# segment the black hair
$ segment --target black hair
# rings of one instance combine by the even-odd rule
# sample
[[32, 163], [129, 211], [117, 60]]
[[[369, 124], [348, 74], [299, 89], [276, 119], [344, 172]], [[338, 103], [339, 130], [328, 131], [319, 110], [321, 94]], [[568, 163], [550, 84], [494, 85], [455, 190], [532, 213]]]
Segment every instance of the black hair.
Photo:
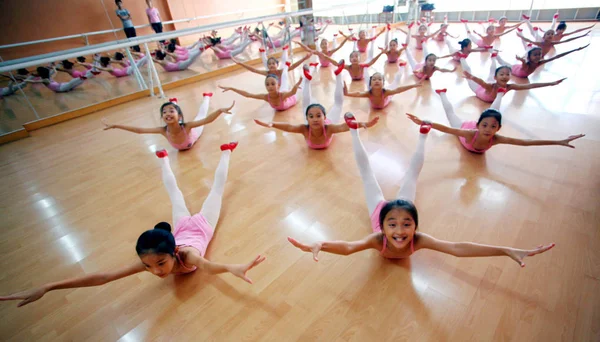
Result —
[[210, 42], [212, 46], [216, 46], [214, 45], [220, 44], [221, 40], [221, 37], [209, 37]]
[[123, 60], [125, 58], [124, 54], [120, 52], [116, 52], [114, 56], [115, 59], [121, 61], [119, 60]]
[[49, 79], [50, 77], [50, 71], [48, 68], [40, 66], [41, 67], [37, 67], [36, 71], [40, 78], [41, 77], [43, 79]]
[[395, 38], [391, 40], [390, 40], [389, 44], [393, 43], [391, 42], [396, 42], [396, 44], [398, 44], [398, 40], [399, 39]]
[[542, 49], [541, 48], [536, 46], [537, 47], [535, 47], [531, 49], [527, 52], [527, 63], [531, 62], [530, 61], [531, 56], [533, 52], [534, 51], [538, 51], [536, 50], [542, 51]]
[[159, 60], [164, 60], [166, 57], [167, 56], [166, 53], [160, 50], [157, 50], [155, 54], [156, 58]]
[[82, 63], [86, 61], [86, 58], [82, 56], [80, 56], [76, 58], [78, 60], [76, 61], [82, 62]]
[[461, 48], [461, 50], [467, 47], [471, 42], [471, 40], [467, 38], [463, 39], [463, 40], [458, 42]]
[[100, 58], [100, 63], [103, 67], [107, 67], [108, 66], [110, 62], [110, 58], [105, 56], [104, 56]]
[[172, 42], [167, 45], [167, 51], [171, 52], [171, 53], [175, 52], [176, 48], [176, 44]]
[[122, 0], [115, 0], [115, 4], [118, 5], [118, 3], [122, 3]]
[[561, 21], [557, 27], [556, 26], [556, 30], [566, 30], [567, 28], [566, 22], [565, 21]]
[[483, 119], [490, 117], [495, 118], [498, 122], [500, 128], [502, 126], [501, 121], [502, 121], [502, 117], [501, 113], [497, 110], [492, 108], [490, 108], [483, 111], [478, 120], [477, 125], [479, 125]]
[[384, 220], [387, 214], [393, 209], [399, 209], [404, 210], [409, 213], [415, 223], [416, 230], [418, 227], [418, 212], [416, 206], [410, 201], [401, 199], [397, 199], [386, 203], [382, 208], [379, 215], [379, 224], [383, 232]]
[[309, 116], [308, 115], [309, 110], [315, 107], [319, 108], [325, 116], [327, 115], [326, 112], [325, 108], [320, 104], [316, 103], [309, 105], [306, 110], [305, 116]]
[[424, 59], [425, 63], [429, 58], [430, 57], [432, 56], [436, 58], [437, 60], [437, 56], [433, 53], [430, 53], [425, 57], [425, 61]]
[[509, 74], [511, 72], [511, 68], [507, 66], [502, 66], [498, 67], [495, 71], [494, 77], [495, 76], [497, 76], [499, 72], [503, 69], [505, 69], [509, 70]]
[[279, 77], [277, 75], [273, 74], [267, 74], [266, 78], [265, 77], [265, 81], [266, 83], [266, 79], [271, 78], [274, 78], [279, 84]]
[[162, 119], [163, 111], [163, 110], [166, 106], [171, 105], [175, 108], [180, 118], [179, 123], [181, 125], [185, 125], [184, 118], [182, 111], [180, 107], [177, 103], [169, 101], [169, 102], [164, 103], [160, 108], [160, 114]]
[[174, 237], [172, 233], [170, 224], [166, 222], [161, 222], [155, 225], [154, 229], [148, 230], [141, 234], [136, 243], [136, 251], [139, 256], [150, 254], [168, 254], [174, 257], [176, 245]]
[[177, 39], [175, 38], [173, 38], [168, 41], [173, 44], [177, 44]]
[[[369, 92], [370, 94], [372, 90], [371, 87], [372, 78], [376, 75], [380, 75], [382, 78], [383, 84], [385, 84], [385, 79], [381, 73], [379, 72], [377, 72], [370, 76], [368, 86], [369, 84]], [[385, 92], [385, 89], [382, 90]]]
[[68, 60], [64, 60], [61, 62], [62, 66], [66, 69], [70, 69], [69, 70], [73, 68], [74, 63], [73, 63]]
[[268, 64], [270, 60], [274, 60], [278, 66], [279, 63], [279, 60], [277, 58], [273, 57], [269, 57], [267, 60], [267, 64]]
[[29, 73], [29, 71], [27, 70], [28, 69], [22, 68], [17, 70], [17, 74], [21, 75], [25, 76], [23, 75], [28, 75]]

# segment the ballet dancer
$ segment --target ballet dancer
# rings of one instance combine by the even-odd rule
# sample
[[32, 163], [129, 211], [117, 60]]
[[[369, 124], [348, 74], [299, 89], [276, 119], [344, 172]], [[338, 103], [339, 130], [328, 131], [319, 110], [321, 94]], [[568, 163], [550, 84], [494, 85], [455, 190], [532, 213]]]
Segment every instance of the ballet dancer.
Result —
[[[82, 76], [86, 78], [92, 78], [96, 75], [102, 73], [97, 69], [93, 67], [87, 68], [85, 72], [74, 69], [75, 63], [71, 62], [68, 60], [64, 60], [57, 66], [56, 70], [62, 72], [68, 73], [70, 75], [74, 78], [78, 78]], [[77, 63], [80, 64], [82, 63]]]
[[313, 259], [318, 262], [318, 255], [320, 251], [341, 255], [348, 255], [369, 249], [374, 249], [379, 251], [382, 257], [390, 259], [402, 259], [408, 257], [418, 250], [423, 249], [429, 249], [459, 257], [475, 257], [508, 256], [521, 266], [525, 267], [524, 258], [545, 252], [555, 246], [552, 244], [528, 250], [506, 247], [485, 245], [468, 242], [452, 242], [437, 239], [425, 233], [417, 232], [419, 220], [415, 202], [417, 181], [424, 162], [425, 143], [430, 127], [425, 125], [421, 126], [417, 148], [410, 162], [407, 173], [395, 200], [386, 201], [379, 185], [372, 170], [367, 153], [359, 137], [354, 116], [350, 113], [346, 113], [345, 118], [351, 130], [354, 154], [363, 183], [373, 233], [357, 241], [326, 241], [310, 243], [302, 243], [288, 236], [288, 241], [300, 250], [313, 254]]
[[369, 76], [368, 73], [368, 68], [372, 66], [381, 56], [384, 52], [383, 50], [367, 63], [360, 63], [360, 54], [357, 50], [350, 53], [350, 65], [346, 65], [344, 60], [336, 61], [330, 57], [324, 54], [314, 50], [314, 53], [321, 57], [330, 61], [333, 65], [337, 67], [336, 72], [340, 70], [347, 70], [351, 77], [353, 81], [364, 80], [365, 78], [365, 70], [367, 70], [367, 80]]
[[450, 57], [455, 61], [460, 62], [461, 58], [466, 58], [473, 52], [485, 52], [490, 50], [486, 48], [478, 48], [472, 49], [472, 43], [470, 39], [466, 38], [458, 42], [460, 46], [460, 50], [456, 49], [446, 37], [445, 42], [450, 52], [450, 54], [443, 56], [437, 58], [442, 59]]
[[446, 37], [448, 36], [453, 38], [457, 40], [458, 36], [454, 36], [447, 32], [448, 25], [447, 23], [443, 23], [442, 25], [441, 23], [440, 29], [434, 39], [441, 42], [445, 41]]
[[104, 130], [113, 129], [120, 129], [139, 134], [160, 134], [164, 136], [173, 147], [181, 151], [191, 149], [202, 133], [205, 125], [213, 122], [222, 114], [231, 114], [231, 110], [235, 104], [235, 100], [229, 108], [220, 108], [208, 115], [209, 103], [213, 93], [203, 93], [203, 101], [196, 116], [192, 122], [185, 122], [182, 110], [178, 104], [176, 98], [172, 98], [160, 107], [161, 119], [166, 125], [161, 127], [147, 128], [135, 127], [122, 125], [110, 124], [103, 120]]
[[[96, 69], [109, 72], [112, 75], [118, 78], [128, 76], [132, 74], [134, 70], [132, 66], [127, 66], [123, 68], [116, 68], [110, 66], [110, 57], [101, 57], [100, 60], [99, 65], [95, 67]], [[145, 65], [149, 59], [148, 55], [136, 60], [136, 66], [138, 69]]]
[[533, 48], [528, 51], [526, 58], [521, 57], [517, 55], [516, 59], [521, 63], [512, 65], [504, 61], [497, 53], [495, 56], [501, 65], [510, 67], [512, 75], [521, 78], [526, 78], [530, 75], [539, 67], [544, 64], [565, 56], [573, 52], [582, 50], [589, 46], [589, 44], [586, 45], [563, 53], [562, 53], [548, 59], [543, 59], [542, 54], [542, 49], [538, 47]]
[[494, 105], [488, 109], [484, 110], [477, 121], [462, 121], [455, 113], [452, 105], [448, 100], [446, 94], [446, 89], [435, 90], [440, 96], [450, 127], [443, 125], [423, 120], [414, 115], [406, 113], [410, 120], [419, 125], [428, 125], [439, 131], [457, 136], [462, 146], [466, 149], [471, 152], [482, 154], [495, 145], [501, 144], [505, 144], [521, 146], [539, 146], [556, 145], [574, 148], [570, 143], [575, 140], [584, 137], [585, 134], [572, 135], [565, 139], [557, 140], [540, 140], [522, 139], [507, 137], [497, 134], [501, 127], [502, 116], [499, 110], [499, 104], [502, 94], [499, 94], [497, 100]]
[[243, 52], [253, 41], [246, 36], [248, 35], [244, 35], [240, 44], [236, 46], [230, 45], [231, 46], [226, 46], [220, 43], [220, 38], [218, 39], [210, 38], [211, 47], [215, 55], [220, 59], [230, 59], [235, 56]]
[[[348, 40], [351, 36], [347, 36], [340, 32], [340, 33], [344, 38], [339, 46], [335, 47], [331, 50], [329, 50], [328, 45], [328, 40], [324, 38], [321, 41], [319, 46], [320, 48], [320, 53], [329, 57], [332, 57], [334, 53], [340, 50]], [[319, 54], [317, 54], [321, 67], [328, 67], [332, 64], [330, 60], [323, 57]], [[300, 42], [295, 42], [300, 46], [307, 52], [312, 54], [314, 52], [309, 47], [305, 45]]]
[[595, 25], [596, 24], [592, 25], [579, 29], [578, 29], [569, 33], [565, 33], [567, 26], [565, 22], [561, 21], [556, 28], [555, 33], [553, 40], [558, 41], [562, 40], [562, 38], [581, 32], [588, 30], [591, 30]]
[[377, 39], [385, 30], [385, 28], [382, 29], [382, 30], [377, 33], [373, 36], [369, 38], [366, 37], [366, 30], [360, 30], [358, 35], [358, 39], [353, 37], [352, 39], [355, 43], [355, 49], [353, 50], [356, 50], [362, 53], [366, 52], [369, 44], [370, 43]]
[[428, 34], [428, 27], [424, 24], [420, 25], [418, 29], [418, 34], [414, 35], [411, 32], [413, 25], [414, 27], [414, 22], [408, 25], [408, 31], [405, 31], [400, 28], [397, 29], [406, 34], [406, 38], [405, 45], [409, 45], [410, 38], [414, 38], [416, 41], [416, 49], [421, 50], [424, 48], [423, 44], [429, 39], [441, 32], [442, 28], [441, 28], [433, 33]]
[[[303, 111], [305, 114], [305, 123], [300, 125], [276, 122], [265, 123], [259, 120], [255, 119], [255, 123], [261, 126], [269, 128], [275, 128], [284, 131], [303, 135], [309, 148], [318, 150], [325, 149], [331, 144], [334, 134], [348, 131], [348, 127], [344, 122], [340, 123], [342, 116], [343, 100], [342, 79], [341, 70], [336, 75], [336, 86], [334, 96], [334, 105], [329, 109], [328, 114], [323, 106], [315, 102], [311, 95], [310, 81], [312, 80], [311, 71], [308, 65], [304, 65], [304, 79], [302, 89]], [[377, 117], [368, 122], [360, 122], [358, 126], [366, 128], [374, 126], [378, 121], [380, 117]]]
[[417, 63], [412, 54], [410, 49], [406, 48], [406, 53], [408, 62], [413, 72], [414, 76], [421, 80], [429, 80], [436, 71], [447, 73], [456, 71], [456, 66], [452, 69], [448, 69], [442, 68], [436, 66], [437, 56], [434, 54], [428, 52], [426, 44], [423, 44], [423, 54], [425, 57], [423, 62], [417, 64]]
[[516, 33], [518, 37], [520, 37], [523, 43], [525, 50], [529, 50], [530, 46], [528, 45], [540, 47], [542, 50], [542, 58], [556, 45], [569, 42], [577, 39], [585, 37], [589, 35], [591, 31], [589, 31], [585, 34], [562, 41], [554, 41], [554, 34], [555, 36], [554, 30], [547, 30], [541, 38], [537, 32], [534, 27], [531, 32], [535, 32], [534, 36], [536, 40], [534, 41], [527, 38], [523, 36], [521, 32]]
[[6, 96], [12, 95], [20, 89], [24, 88], [27, 84], [26, 82], [22, 81], [23, 82], [14, 81], [11, 79], [7, 85], [8, 86], [0, 88], [0, 99]]
[[166, 53], [160, 50], [157, 50], [154, 57], [153, 56], [153, 61], [161, 65], [165, 71], [172, 72], [186, 70], [205, 50], [204, 46], [197, 49], [189, 52], [188, 58], [184, 60], [178, 61], [170, 56]]
[[30, 79], [23, 82], [32, 83], [41, 83], [45, 85], [49, 89], [57, 93], [67, 92], [72, 90], [82, 84], [83, 84], [86, 78], [82, 76], [74, 78], [68, 82], [59, 83], [53, 80], [54, 75], [50, 73], [50, 69], [43, 67], [38, 67], [36, 71], [40, 78], [39, 80]]
[[464, 19], [460, 19], [462, 23], [464, 23], [465, 28], [469, 39], [477, 45], [478, 47], [491, 48], [494, 43], [496, 39], [500, 38], [500, 37], [509, 33], [518, 28], [518, 26], [513, 27], [501, 33], [497, 34], [494, 26], [490, 25], [486, 28], [486, 35], [484, 36], [475, 31], [472, 31], [481, 38], [474, 36], [468, 26], [468, 20]]
[[42, 298], [47, 292], [63, 289], [98, 286], [145, 271], [163, 279], [172, 274], [176, 276], [196, 271], [213, 275], [228, 272], [252, 285], [252, 280], [247, 276], [247, 272], [264, 261], [265, 257], [260, 255], [246, 264], [224, 264], [206, 260], [206, 251], [215, 231], [219, 219], [231, 153], [237, 147], [237, 142], [221, 145], [222, 154], [215, 173], [214, 183], [200, 211], [193, 215], [189, 212], [170, 166], [167, 151], [163, 150], [155, 152], [161, 163], [163, 181], [172, 205], [174, 231], [168, 222], [160, 222], [151, 229], [141, 234], [136, 243], [136, 249], [139, 259], [129, 265], [111, 271], [91, 273], [86, 275], [46, 284], [36, 288], [0, 297], [0, 301], [21, 300], [17, 306], [21, 307]]
[[372, 109], [385, 109], [391, 101], [392, 96], [409, 90], [418, 87], [423, 86], [421, 82], [405, 86], [399, 86], [401, 75], [400, 71], [396, 73], [394, 80], [389, 89], [384, 89], [384, 77], [381, 73], [377, 72], [371, 76], [369, 82], [369, 90], [364, 92], [355, 92], [349, 93], [345, 81], [343, 91], [344, 95], [350, 97], [365, 98], [369, 98]]
[[[260, 70], [246, 64], [240, 61], [235, 58], [231, 58], [233, 62], [252, 72], [266, 77], [268, 75], [276, 75], [280, 81], [283, 79], [283, 68], [279, 70], [279, 61], [274, 57], [269, 57], [266, 64], [267, 66], [267, 70]], [[284, 50], [283, 64], [288, 63], [287, 68], [288, 71], [292, 71], [312, 56], [312, 52], [310, 51], [302, 58], [296, 62], [292, 64], [287, 62], [287, 53], [288, 47], [286, 46]], [[261, 53], [264, 53], [264, 50], [261, 50]]]
[[498, 26], [494, 26], [494, 34], [498, 35], [501, 34], [505, 33], [506, 30], [508, 30], [520, 27], [524, 22], [523, 21], [516, 24], [507, 26], [506, 23], [507, 25], [508, 20], [506, 16], [503, 16], [498, 19]]
[[[399, 39], [395, 38], [389, 42], [388, 47], [387, 49], [382, 48], [378, 48], [381, 50], [386, 54], [388, 63], [397, 63], [403, 51], [406, 50], [406, 47], [402, 47], [401, 49], [398, 49], [398, 40]], [[400, 62], [402, 66], [406, 64], [406, 62], [402, 61]]]
[[519, 84], [508, 83], [510, 80], [511, 68], [507, 66], [501, 66], [495, 69], [495, 58], [492, 58], [492, 65], [488, 79], [490, 83], [486, 82], [479, 78], [474, 76], [470, 73], [470, 69], [466, 63], [463, 63], [464, 59], [460, 59], [463, 66], [463, 73], [471, 90], [475, 93], [476, 97], [485, 102], [492, 103], [501, 89], [505, 92], [511, 90], [525, 90], [558, 85], [567, 78], [565, 78], [552, 82], [541, 83]]
[[[296, 93], [303, 79], [299, 79], [297, 83], [293, 86], [291, 90], [287, 90], [289, 86], [286, 79], [281, 81], [281, 88], [279, 85], [279, 81], [277, 75], [267, 75], [265, 81], [266, 94], [257, 94], [251, 93], [238, 89], [230, 87], [219, 86], [224, 92], [231, 91], [248, 98], [252, 98], [262, 100], [268, 102], [271, 107], [277, 111], [284, 111], [294, 106], [297, 102]], [[284, 76], [287, 72], [287, 65], [284, 69]]]

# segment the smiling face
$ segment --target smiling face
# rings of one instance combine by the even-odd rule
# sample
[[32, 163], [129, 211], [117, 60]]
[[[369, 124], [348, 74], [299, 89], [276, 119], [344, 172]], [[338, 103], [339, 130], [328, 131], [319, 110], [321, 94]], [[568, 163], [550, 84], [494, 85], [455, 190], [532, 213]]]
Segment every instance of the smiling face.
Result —
[[277, 79], [273, 77], [267, 77], [265, 81], [265, 85], [266, 89], [269, 94], [274, 94], [278, 93], [279, 89], [279, 87]]
[[167, 104], [169, 105], [166, 105], [162, 108], [161, 117], [164, 122], [168, 125], [171, 124], [177, 124], [182, 120], [182, 116], [179, 113], [175, 105], [171, 104]]
[[500, 125], [497, 119], [493, 117], [487, 117], [483, 119], [480, 122], [477, 126], [480, 135], [486, 137], [486, 139], [489, 139], [495, 135], [500, 128]]
[[408, 247], [414, 237], [417, 226], [411, 214], [406, 210], [399, 208], [392, 208], [386, 215], [383, 221], [382, 232], [385, 236], [389, 244], [396, 249], [403, 249]]
[[149, 253], [140, 256], [141, 261], [146, 266], [146, 270], [157, 276], [161, 278], [165, 278], [172, 272], [175, 265], [175, 258], [169, 254], [163, 254], [165, 253], [157, 254], [153, 253]]
[[528, 53], [529, 61], [533, 62], [534, 63], [538, 63], [541, 61], [542, 57], [542, 50], [538, 48], [535, 48]]
[[503, 87], [509, 82], [511, 73], [510, 69], [507, 67], [502, 67], [501, 69], [497, 71], [495, 76], [494, 78], [499, 85]]
[[371, 89], [375, 89], [379, 90], [383, 88], [384, 84], [384, 82], [383, 75], [380, 73], [376, 73], [371, 77], [370, 81], [370, 85], [369, 83]]
[[312, 107], [308, 109], [306, 116], [308, 123], [311, 127], [322, 127], [325, 123], [326, 116], [323, 112], [321, 107], [317, 106], [312, 106]]

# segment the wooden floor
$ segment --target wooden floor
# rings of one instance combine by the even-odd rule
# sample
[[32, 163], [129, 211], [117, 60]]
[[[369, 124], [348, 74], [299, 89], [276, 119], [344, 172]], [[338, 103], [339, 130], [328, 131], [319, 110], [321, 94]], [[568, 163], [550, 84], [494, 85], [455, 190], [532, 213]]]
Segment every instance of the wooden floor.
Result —
[[[0, 293], [7, 294], [64, 278], [112, 268], [137, 260], [134, 247], [138, 235], [160, 221], [170, 220], [171, 206], [160, 176], [160, 165], [152, 151], [166, 146], [180, 187], [192, 212], [198, 212], [211, 186], [222, 143], [237, 140], [241, 143], [232, 156], [221, 218], [206, 257], [219, 262], [247, 262], [258, 254], [267, 255], [267, 261], [249, 273], [255, 284], [251, 286], [230, 275], [204, 276], [198, 273], [162, 280], [148, 273], [130, 277], [102, 287], [51, 292], [39, 301], [19, 309], [14, 302], [0, 303], [0, 334], [2, 340], [35, 341], [189, 340], [194, 341], [403, 341], [600, 341], [600, 89], [599, 71], [600, 34], [595, 30], [590, 48], [545, 66], [529, 79], [533, 82], [569, 77], [561, 86], [507, 94], [502, 105], [504, 120], [502, 134], [515, 137], [557, 139], [584, 132], [588, 136], [573, 143], [577, 148], [496, 146], [483, 156], [467, 153], [453, 137], [432, 131], [427, 141], [425, 164], [419, 179], [416, 203], [420, 213], [420, 230], [442, 239], [529, 248], [555, 241], [556, 247], [548, 253], [528, 259], [524, 269], [508, 258], [461, 259], [429, 251], [420, 251], [406, 260], [391, 263], [372, 250], [347, 257], [322, 254], [318, 263], [286, 242], [288, 235], [307, 242], [326, 239], [357, 240], [372, 231], [349, 134], [337, 135], [328, 151], [309, 150], [301, 136], [272, 131], [253, 124], [253, 119], [271, 120], [274, 114], [268, 104], [217, 91], [216, 85], [232, 85], [255, 92], [263, 89], [263, 77], [242, 71], [170, 91], [168, 97], [178, 97], [187, 119], [194, 117], [204, 91], [215, 91], [210, 108], [223, 107], [236, 100], [235, 115], [221, 117], [208, 127], [192, 151], [177, 153], [159, 136], [142, 136], [120, 131], [103, 131], [100, 119], [106, 117], [110, 122], [144, 126], [158, 126], [160, 99], [147, 98], [33, 132], [30, 138], [0, 146], [0, 251]], [[353, 111], [360, 120], [381, 115], [378, 126], [360, 133], [385, 196], [391, 200], [399, 187], [417, 142], [418, 127], [404, 117], [405, 111], [443, 123], [447, 121], [435, 88], [448, 87], [448, 97], [461, 117], [475, 119], [487, 105], [476, 99], [459, 73], [437, 74], [424, 87], [395, 96], [387, 110], [371, 111], [367, 100], [346, 98], [344, 109]], [[326, 68], [313, 78], [313, 95], [327, 107], [333, 104], [334, 77]], [[508, 60], [523, 48], [513, 34], [502, 39], [503, 56]], [[472, 54], [468, 60], [476, 74], [487, 75], [489, 56]], [[300, 105], [276, 116], [276, 121], [301, 122]], [[560, 45], [558, 52], [586, 43], [582, 41]], [[403, 75], [403, 83], [413, 83], [411, 75]], [[461, 26], [453, 25], [451, 32], [463, 33]], [[390, 82], [394, 67], [385, 66]], [[337, 54], [344, 59], [352, 46]], [[372, 71], [385, 69], [381, 60]]]

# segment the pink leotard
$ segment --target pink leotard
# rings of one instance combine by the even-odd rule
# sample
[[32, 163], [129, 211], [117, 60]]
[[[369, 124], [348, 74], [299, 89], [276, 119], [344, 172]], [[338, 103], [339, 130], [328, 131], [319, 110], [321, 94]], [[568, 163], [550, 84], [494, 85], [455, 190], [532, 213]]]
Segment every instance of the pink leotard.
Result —
[[46, 85], [47, 87], [55, 92], [60, 92], [60, 88], [61, 84], [53, 80], [51, 80], [49, 84]]
[[[373, 232], [382, 232], [381, 227], [379, 223], [379, 219], [380, 213], [382, 209], [388, 202], [386, 201], [382, 201], [378, 203], [378, 204], [370, 218]], [[414, 253], [414, 236], [411, 242], [411, 252], [409, 255], [402, 257], [391, 255], [387, 249], [387, 238], [383, 234], [383, 247], [380, 253], [381, 256], [390, 259], [403, 259], [409, 256]]]
[[231, 51], [222, 51], [214, 50], [213, 48], [213, 51], [218, 58], [221, 59], [226, 59], [231, 58]]
[[187, 150], [191, 148], [194, 144], [198, 138], [198, 137], [193, 129], [191, 130], [190, 134], [188, 134], [186, 129], [182, 126], [181, 128], [186, 138], [183, 142], [178, 144], [173, 142], [169, 137], [168, 131], [167, 130], [165, 136], [166, 134], [167, 139], [171, 145], [175, 148], [179, 150]]
[[[276, 106], [271, 102], [270, 95], [267, 94], [268, 98], [268, 102], [274, 110], [283, 111], [288, 109], [295, 105], [297, 101], [296, 95], [293, 95], [280, 102], [281, 103], [277, 106]], [[279, 97], [281, 98], [281, 93], [279, 93]]]
[[511, 72], [514, 76], [522, 78], [526, 78], [534, 71], [528, 72], [525, 68], [524, 69], [522, 64], [516, 64], [511, 67]]
[[394, 63], [398, 61], [400, 55], [401, 54], [397, 52], [399, 51], [389, 51], [391, 52], [387, 54], [388, 59], [388, 63]]
[[383, 109], [389, 105], [392, 96], [386, 96], [385, 93], [385, 89], [383, 89], [382, 97], [384, 98], [383, 101], [383, 105], [381, 106], [375, 106], [374, 103], [373, 99], [373, 95], [370, 95], [369, 98], [371, 105], [372, 108], [375, 109]]
[[366, 64], [359, 64], [360, 67], [359, 72], [359, 76], [357, 77], [355, 77], [351, 75], [353, 81], [354, 80], [360, 80], [364, 79], [364, 68], [368, 67], [368, 65]]
[[476, 97], [485, 102], [492, 103], [494, 103], [493, 102], [495, 98], [491, 96], [493, 95], [487, 93], [485, 88], [479, 86], [475, 92], [476, 96]]
[[179, 67], [179, 63], [167, 62], [167, 64], [162, 66], [167, 71], [172, 72], [176, 71], [180, 71]]
[[[421, 71], [415, 73], [415, 76], [420, 79], [427, 80], [431, 77], [427, 75], [423, 72], [419, 72]], [[416, 70], [418, 70], [424, 67], [425, 65], [425, 63], [420, 63], [415, 66]]]
[[128, 68], [118, 69], [120, 68], [113, 68], [109, 73], [116, 77], [124, 77], [129, 75], [128, 70], [129, 66]]
[[[185, 247], [191, 247], [197, 249], [202, 256], [204, 256], [209, 243], [213, 236], [214, 232], [213, 228], [202, 214], [199, 213], [192, 216], [181, 217], [177, 223], [176, 223], [173, 235], [174, 236], [176, 245], [180, 248]], [[183, 266], [183, 273], [189, 273], [195, 271], [196, 267], [189, 268], [184, 265], [178, 253], [176, 255], [179, 263]]]
[[462, 145], [468, 150], [475, 153], [483, 153], [492, 147], [493, 142], [493, 138], [489, 140], [489, 145], [484, 149], [483, 150], [479, 150], [474, 148], [473, 145], [478, 137], [477, 122], [473, 121], [466, 121], [461, 125], [461, 129], [468, 129], [475, 130], [475, 134], [472, 140], [468, 143], [467, 143], [465, 138], [463, 137], [459, 137], [459, 140]]
[[[316, 144], [312, 143], [310, 139], [311, 135], [311, 128], [309, 124], [308, 139], [307, 138], [306, 141], [309, 148], [314, 149], [326, 149], [331, 143], [333, 138], [333, 134], [328, 137], [327, 138], [326, 126], [323, 126], [323, 131], [325, 138], [326, 136], [326, 141], [322, 144]], [[325, 120], [325, 125], [330, 124], [332, 122], [328, 119]]]
[[[321, 67], [327, 67], [331, 64], [329, 60], [321, 57], [322, 56], [318, 56]], [[329, 56], [331, 56], [331, 53], [326, 54]]]
[[359, 52], [363, 53], [367, 51], [368, 43], [373, 41], [374, 39], [375, 41], [375, 37], [367, 39], [364, 39], [368, 41], [366, 45], [363, 48], [357, 41], [357, 47]]

